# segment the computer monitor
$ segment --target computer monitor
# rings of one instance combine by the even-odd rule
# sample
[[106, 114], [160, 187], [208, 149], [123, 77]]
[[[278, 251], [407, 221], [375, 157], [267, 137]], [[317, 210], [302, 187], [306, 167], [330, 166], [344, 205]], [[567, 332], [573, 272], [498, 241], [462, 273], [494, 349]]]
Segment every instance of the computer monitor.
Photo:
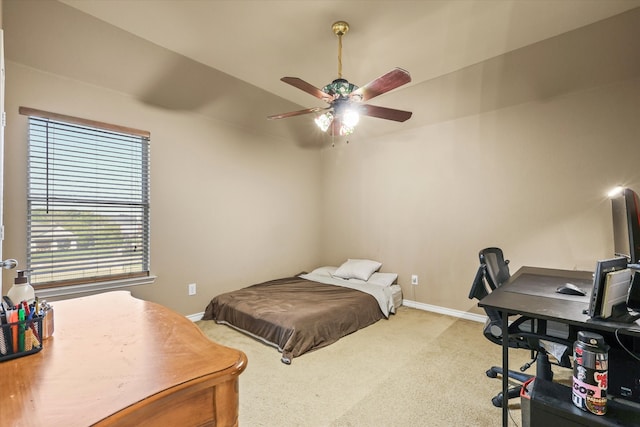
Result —
[[629, 264], [636, 265], [640, 262], [640, 200], [637, 194], [632, 190], [628, 188], [619, 187], [610, 193], [612, 208], [612, 212], [614, 243], [614, 255], [620, 257], [627, 257]]
[[640, 271], [635, 271], [632, 277], [627, 296], [627, 307], [631, 310], [640, 313]]

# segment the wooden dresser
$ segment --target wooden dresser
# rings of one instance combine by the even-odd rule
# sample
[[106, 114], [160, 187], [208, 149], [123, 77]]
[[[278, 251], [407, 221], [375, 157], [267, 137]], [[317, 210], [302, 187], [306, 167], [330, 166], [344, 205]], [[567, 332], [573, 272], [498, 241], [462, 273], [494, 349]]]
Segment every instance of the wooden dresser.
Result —
[[16, 426], [179, 426], [236, 426], [238, 422], [238, 378], [248, 362], [243, 352], [213, 343], [188, 319], [160, 305], [133, 298], [127, 291], [117, 291], [53, 303], [55, 325], [54, 336], [44, 341], [44, 348], [38, 353], [0, 363], [0, 424]]

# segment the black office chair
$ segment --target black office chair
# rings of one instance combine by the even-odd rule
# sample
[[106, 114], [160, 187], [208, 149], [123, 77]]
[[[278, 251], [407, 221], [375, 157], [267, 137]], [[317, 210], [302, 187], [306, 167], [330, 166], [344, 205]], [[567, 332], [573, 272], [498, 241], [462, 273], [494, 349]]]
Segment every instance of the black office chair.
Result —
[[[569, 333], [567, 337], [558, 337], [547, 334], [547, 328], [546, 321], [533, 319], [522, 316], [510, 323], [506, 336], [509, 347], [531, 350], [532, 361], [521, 367], [519, 372], [509, 370], [507, 374], [509, 378], [523, 383], [534, 376], [523, 373], [535, 362], [536, 364], [536, 377], [551, 381], [553, 377], [549, 356], [541, 340], [565, 345], [566, 349], [560, 358], [552, 363], [563, 367], [571, 368], [571, 362], [569, 356], [572, 352], [573, 342]], [[480, 265], [473, 282], [468, 298], [480, 300], [491, 292], [508, 281], [510, 277], [509, 266], [509, 261], [505, 260], [501, 248], [490, 247], [484, 249], [479, 252]], [[502, 330], [502, 313], [496, 309], [484, 308], [488, 318], [483, 331], [486, 338], [501, 346], [505, 335]], [[486, 371], [487, 376], [494, 378], [503, 374], [502, 367], [494, 366]], [[508, 398], [520, 397], [522, 383], [509, 389]], [[491, 400], [495, 407], [501, 407], [503, 397], [502, 391]]]

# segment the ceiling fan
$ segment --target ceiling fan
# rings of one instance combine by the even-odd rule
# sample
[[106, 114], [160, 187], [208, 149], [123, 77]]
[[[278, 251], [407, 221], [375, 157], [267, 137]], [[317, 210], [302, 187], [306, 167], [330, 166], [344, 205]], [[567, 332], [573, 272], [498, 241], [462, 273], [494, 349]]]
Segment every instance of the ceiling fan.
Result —
[[361, 87], [355, 85], [342, 78], [342, 36], [349, 31], [349, 23], [342, 21], [337, 21], [332, 26], [332, 30], [338, 38], [338, 79], [320, 89], [297, 77], [284, 77], [280, 80], [329, 103], [329, 107], [317, 107], [269, 116], [268, 119], [279, 119], [312, 113], [324, 112], [316, 117], [315, 122], [323, 132], [327, 132], [331, 135], [348, 135], [352, 133], [361, 115], [400, 122], [404, 122], [412, 116], [411, 112], [361, 103], [383, 94], [412, 81], [409, 72], [400, 68], [396, 68]]

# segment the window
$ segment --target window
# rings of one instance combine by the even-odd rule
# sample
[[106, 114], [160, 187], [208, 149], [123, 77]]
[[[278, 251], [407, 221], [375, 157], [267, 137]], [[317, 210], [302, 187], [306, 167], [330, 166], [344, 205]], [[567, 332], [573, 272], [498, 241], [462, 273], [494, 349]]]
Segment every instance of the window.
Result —
[[149, 276], [150, 223], [149, 186], [149, 136], [148, 132], [20, 107], [20, 113], [29, 116], [28, 150], [27, 239], [27, 269], [31, 270], [31, 284], [37, 289], [122, 280]]

